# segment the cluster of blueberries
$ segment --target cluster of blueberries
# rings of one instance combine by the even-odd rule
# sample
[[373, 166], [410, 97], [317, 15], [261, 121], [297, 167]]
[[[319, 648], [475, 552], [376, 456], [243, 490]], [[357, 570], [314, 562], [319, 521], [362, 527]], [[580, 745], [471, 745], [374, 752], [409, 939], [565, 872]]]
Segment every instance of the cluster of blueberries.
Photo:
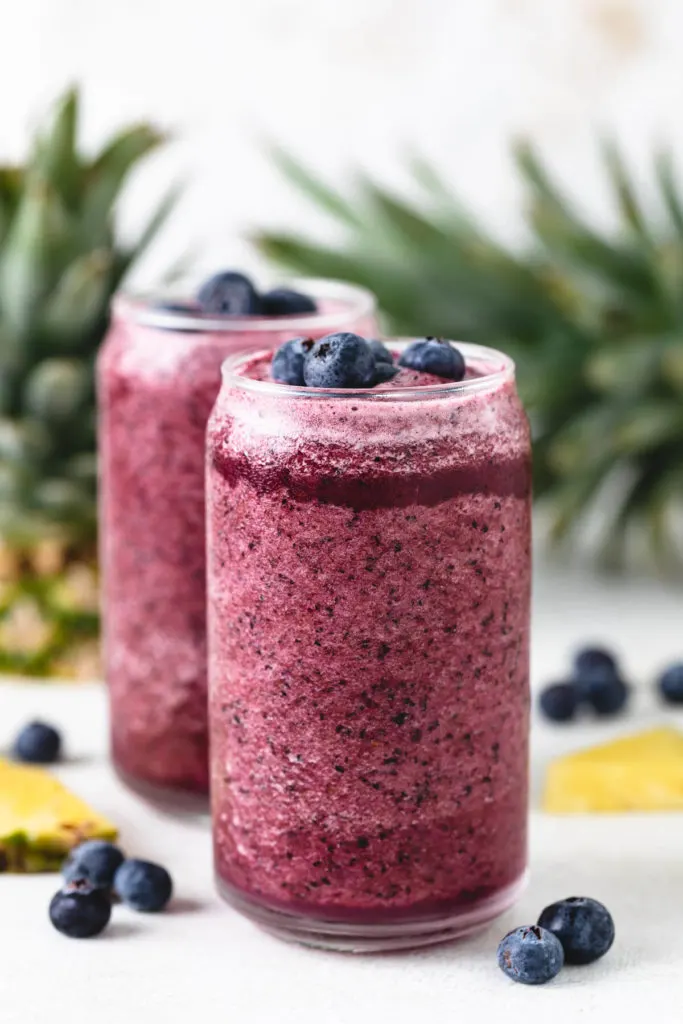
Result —
[[556, 976], [564, 965], [587, 965], [604, 956], [614, 943], [615, 931], [613, 919], [606, 907], [596, 900], [585, 897], [570, 897], [550, 905], [543, 910], [536, 925], [519, 927], [508, 933], [499, 944], [497, 955], [499, 968], [512, 980], [529, 985], [543, 984]]
[[158, 303], [156, 307], [160, 311], [192, 315], [235, 316], [290, 316], [314, 313], [318, 310], [315, 301], [309, 296], [289, 288], [278, 288], [263, 292], [258, 291], [252, 281], [245, 275], [235, 271], [223, 271], [212, 276], [198, 289], [195, 303], [174, 301]]
[[406, 347], [396, 363], [392, 354], [386, 346], [376, 339], [368, 340], [351, 332], [340, 332], [325, 336], [317, 340], [302, 337], [288, 340], [276, 352], [271, 363], [271, 376], [274, 380], [288, 385], [324, 388], [370, 388], [390, 380], [397, 374], [400, 366], [446, 379], [459, 382], [464, 377], [466, 368], [462, 353], [447, 340], [433, 337], [417, 340]]
[[126, 859], [118, 846], [103, 840], [89, 840], [73, 848], [62, 869], [64, 884], [52, 898], [49, 907], [49, 920], [59, 932], [71, 938], [89, 938], [100, 934], [110, 921], [113, 903], [116, 898], [134, 911], [150, 913], [161, 911], [171, 898], [173, 885], [169, 872], [160, 865], [140, 859]]
[[[630, 689], [624, 680], [617, 659], [614, 654], [603, 648], [590, 647], [579, 651], [574, 660], [572, 676], [567, 680], [550, 685], [542, 690], [539, 700], [540, 709], [547, 718], [556, 722], [568, 722], [574, 720], [581, 707], [587, 707], [600, 716], [610, 716], [621, 712], [628, 703]], [[683, 663], [675, 663], [667, 668], [658, 678], [657, 684], [660, 695], [666, 703], [683, 705]]]
[[[49, 907], [49, 920], [60, 933], [73, 938], [89, 938], [101, 933], [110, 921], [113, 901], [118, 900], [132, 909], [141, 912], [158, 912], [166, 906], [172, 895], [172, 879], [167, 870], [160, 865], [141, 859], [126, 859], [119, 847], [105, 840], [89, 840], [74, 848], [62, 867], [64, 884], [52, 898]], [[24, 726], [15, 739], [12, 750], [15, 759], [25, 763], [45, 765], [55, 763], [61, 757], [62, 739], [60, 732], [48, 723], [33, 721]]]
[[[392, 379], [400, 366], [441, 377], [446, 380], [460, 381], [465, 376], [465, 362], [461, 353], [449, 341], [433, 337], [417, 340], [404, 351], [396, 365], [392, 353], [379, 341], [366, 339], [348, 331], [328, 335], [316, 341], [302, 337], [292, 339], [279, 348], [273, 359], [271, 374], [274, 380], [288, 385], [328, 388], [371, 388]], [[156, 304], [158, 311], [190, 315], [233, 316], [264, 316], [281, 317], [317, 313], [317, 304], [310, 296], [289, 288], [277, 288], [263, 292], [259, 291], [249, 277], [239, 272], [230, 270], [217, 273], [201, 285], [193, 302], [163, 301]]]

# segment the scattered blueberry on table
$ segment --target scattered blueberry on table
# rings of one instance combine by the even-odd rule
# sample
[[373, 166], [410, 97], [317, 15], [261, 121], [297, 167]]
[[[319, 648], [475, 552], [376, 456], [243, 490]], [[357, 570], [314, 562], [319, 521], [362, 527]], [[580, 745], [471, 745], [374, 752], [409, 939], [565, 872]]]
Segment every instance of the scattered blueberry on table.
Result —
[[579, 705], [579, 692], [573, 681], [550, 684], [542, 692], [539, 699], [540, 708], [547, 718], [556, 722], [566, 722], [574, 719]]
[[34, 764], [50, 764], [56, 762], [60, 756], [62, 743], [61, 736], [58, 730], [49, 724], [39, 721], [33, 721], [25, 726], [19, 733], [15, 740], [13, 747], [13, 755], [18, 761]]
[[104, 889], [93, 887], [86, 881], [73, 881], [68, 883], [52, 897], [49, 907], [49, 918], [56, 930], [70, 938], [91, 938], [101, 933], [109, 922], [112, 910], [110, 898]]
[[497, 953], [498, 966], [513, 981], [528, 985], [537, 985], [547, 983], [559, 973], [564, 963], [564, 955], [562, 946], [556, 936], [539, 926], [524, 926], [515, 929], [507, 934], [500, 942]]
[[616, 657], [606, 649], [595, 647], [585, 647], [578, 652], [574, 660], [572, 676], [567, 681], [544, 688], [539, 697], [539, 707], [547, 719], [557, 722], [568, 722], [573, 720], [582, 707], [592, 710], [594, 714], [603, 717], [616, 715], [626, 707], [630, 694], [630, 689], [623, 679]]
[[114, 879], [114, 891], [126, 905], [137, 911], [148, 913], [158, 912], [163, 909], [172, 896], [172, 879], [167, 870], [160, 865], [143, 860], [131, 859], [124, 862], [117, 870]]
[[578, 651], [574, 659], [574, 673], [576, 677], [581, 679], [595, 677], [601, 677], [618, 674], [618, 669], [616, 657], [604, 648], [586, 647]]
[[543, 984], [556, 976], [564, 965], [588, 965], [606, 954], [613, 944], [615, 936], [614, 922], [607, 908], [597, 900], [585, 897], [571, 897], [551, 904], [542, 911], [536, 925], [518, 927], [506, 935], [499, 944], [497, 954], [498, 965], [505, 974], [514, 981], [529, 985]]
[[683, 662], [679, 662], [668, 667], [660, 676], [658, 680], [658, 686], [659, 692], [664, 701], [670, 704], [679, 705], [683, 704]]
[[629, 689], [622, 679], [616, 676], [610, 679], [609, 678], [593, 682], [586, 700], [599, 716], [610, 716], [618, 714], [627, 704], [629, 696]]
[[67, 882], [82, 880], [89, 882], [94, 888], [112, 888], [116, 871], [124, 861], [124, 855], [117, 845], [104, 840], [89, 840], [76, 847], [72, 850], [62, 866], [62, 874]]
[[544, 909], [538, 919], [538, 925], [554, 934], [560, 942], [564, 951], [564, 957], [567, 964], [583, 965], [591, 963], [605, 955], [612, 946], [615, 936], [615, 926], [611, 915], [605, 906], [597, 900], [585, 897], [571, 897], [552, 904]]
[[112, 843], [101, 841], [87, 841], [74, 848], [63, 866], [64, 883], [61, 889], [53, 896], [49, 906], [49, 918], [56, 930], [71, 938], [89, 938], [98, 935], [106, 928], [111, 916], [113, 898], [117, 897], [130, 909], [145, 913], [158, 912], [164, 909], [172, 896], [173, 884], [169, 872], [161, 865], [138, 859], [126, 859], [122, 851]]

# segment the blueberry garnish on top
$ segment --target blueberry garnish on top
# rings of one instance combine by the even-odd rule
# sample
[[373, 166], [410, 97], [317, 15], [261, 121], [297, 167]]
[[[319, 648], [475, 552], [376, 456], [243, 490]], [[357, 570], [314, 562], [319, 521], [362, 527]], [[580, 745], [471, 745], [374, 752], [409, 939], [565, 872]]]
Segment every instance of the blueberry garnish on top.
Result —
[[271, 366], [271, 375], [274, 380], [293, 385], [326, 388], [371, 388], [392, 380], [402, 366], [451, 380], [460, 380], [464, 376], [465, 364], [461, 353], [448, 342], [435, 339], [426, 339], [408, 346], [397, 364], [392, 353], [381, 341], [374, 339], [368, 340], [351, 332], [339, 332], [322, 337], [314, 343], [308, 339], [297, 338], [284, 343], [274, 355]]
[[318, 309], [315, 301], [310, 297], [304, 294], [288, 288], [276, 288], [262, 294], [262, 310], [265, 316], [286, 316], [315, 313]]
[[421, 372], [431, 374], [455, 381], [461, 381], [465, 374], [466, 366], [462, 353], [447, 340], [433, 337], [429, 337], [414, 342], [406, 348], [399, 359], [399, 365]]
[[198, 291], [197, 298], [203, 312], [220, 315], [243, 316], [257, 315], [261, 313], [262, 307], [261, 299], [251, 280], [243, 274], [232, 271], [227, 271], [216, 274], [206, 281]]
[[283, 383], [296, 386], [304, 386], [304, 363], [307, 353], [314, 347], [313, 339], [300, 337], [289, 340], [276, 351], [271, 364], [271, 375], [274, 380]]
[[[236, 271], [223, 271], [214, 275], [202, 284], [196, 296], [200, 313], [225, 316], [254, 316], [259, 315], [273, 317], [311, 314], [317, 312], [317, 304], [310, 296], [289, 288], [276, 288], [261, 294], [249, 277]], [[177, 304], [179, 308], [174, 310], [175, 303], [164, 303], [166, 311], [184, 312], [183, 303]]]
[[375, 385], [385, 383], [393, 379], [399, 373], [399, 367], [392, 362], [391, 363], [380, 361], [376, 361]]
[[369, 343], [359, 335], [347, 331], [328, 335], [316, 341], [305, 359], [303, 370], [305, 384], [310, 387], [331, 388], [369, 388], [374, 386], [376, 379], [376, 362]]
[[374, 356], [376, 363], [382, 363], [394, 365], [394, 360], [391, 352], [382, 342], [376, 339], [370, 339], [368, 343]]

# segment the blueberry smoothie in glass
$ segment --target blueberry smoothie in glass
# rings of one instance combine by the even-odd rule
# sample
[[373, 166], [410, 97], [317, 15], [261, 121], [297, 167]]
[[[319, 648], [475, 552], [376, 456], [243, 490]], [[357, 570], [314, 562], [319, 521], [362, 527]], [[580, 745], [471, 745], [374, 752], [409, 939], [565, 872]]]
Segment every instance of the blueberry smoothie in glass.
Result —
[[208, 790], [204, 456], [206, 422], [220, 386], [220, 368], [224, 358], [234, 351], [275, 347], [302, 331], [314, 338], [335, 329], [374, 330], [374, 299], [365, 291], [337, 283], [305, 281], [260, 295], [244, 275], [228, 272], [215, 276], [201, 288], [196, 299], [116, 297], [111, 327], [98, 362], [98, 393], [100, 410], [101, 520], [101, 560], [103, 572], [104, 663], [110, 698], [112, 750], [115, 767], [127, 783], [148, 796], [179, 807], [206, 803]]
[[209, 703], [215, 865], [220, 892], [232, 906], [281, 937], [339, 950], [382, 950], [422, 945], [464, 934], [494, 918], [514, 901], [524, 882], [526, 867], [530, 565], [530, 438], [509, 358], [491, 349], [433, 339], [382, 344], [343, 332], [320, 340], [294, 339], [277, 352], [235, 356], [224, 364], [222, 388], [209, 422], [207, 464]]

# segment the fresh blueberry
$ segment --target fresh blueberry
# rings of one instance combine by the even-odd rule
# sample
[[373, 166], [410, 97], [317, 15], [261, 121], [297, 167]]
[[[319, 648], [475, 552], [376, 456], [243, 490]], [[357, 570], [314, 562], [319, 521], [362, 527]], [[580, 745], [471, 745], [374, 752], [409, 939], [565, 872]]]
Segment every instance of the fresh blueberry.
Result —
[[607, 650], [600, 648], [584, 648], [577, 652], [574, 662], [574, 673], [577, 678], [604, 678], [618, 676], [618, 668], [616, 658]]
[[371, 339], [368, 343], [374, 356], [376, 363], [382, 363], [394, 365], [394, 359], [392, 354], [388, 348], [380, 341], [376, 339]]
[[368, 388], [374, 385], [376, 377], [376, 362], [368, 342], [357, 334], [349, 333], [336, 333], [325, 336], [317, 341], [307, 355], [304, 364], [304, 383], [310, 387], [331, 388]]
[[548, 719], [557, 722], [566, 722], [574, 719], [579, 703], [579, 693], [576, 686], [573, 682], [561, 682], [545, 687], [541, 693], [539, 699], [539, 705], [542, 712]]
[[406, 348], [399, 358], [399, 365], [421, 372], [428, 373], [450, 380], [459, 381], [464, 377], [466, 368], [465, 361], [462, 353], [447, 340], [432, 337], [421, 340], [415, 341]]
[[197, 299], [204, 312], [221, 315], [240, 316], [258, 315], [262, 311], [260, 298], [254, 286], [248, 277], [239, 273], [231, 271], [227, 271], [216, 274], [204, 283], [199, 290]]
[[162, 910], [172, 896], [172, 879], [167, 870], [161, 866], [144, 860], [131, 859], [124, 862], [117, 870], [114, 879], [114, 889], [116, 893], [126, 905], [137, 911], [144, 912], [156, 912]]
[[317, 305], [311, 297], [291, 289], [283, 288], [276, 288], [262, 295], [262, 305], [263, 313], [268, 316], [283, 316], [313, 313], [317, 312]]
[[120, 849], [112, 843], [102, 840], [92, 840], [82, 843], [73, 849], [64, 863], [62, 869], [63, 877], [69, 882], [84, 880], [89, 882], [91, 886], [99, 888], [110, 888], [113, 884], [115, 872], [124, 860], [124, 856]]
[[381, 384], [393, 379], [398, 374], [399, 369], [395, 364], [391, 364], [384, 362], [377, 362], [376, 365], [375, 380], [375, 384]]
[[497, 955], [498, 965], [505, 974], [514, 981], [530, 985], [542, 984], [549, 981], [558, 974], [564, 963], [564, 956], [561, 943], [550, 931], [538, 926], [523, 926], [508, 933], [499, 944]]
[[602, 957], [612, 946], [615, 935], [615, 929], [612, 917], [604, 905], [593, 899], [582, 897], [572, 897], [557, 902], [545, 908], [539, 917], [538, 924], [542, 929], [546, 929], [557, 937], [562, 946], [566, 963], [571, 964], [588, 964]]
[[585, 699], [599, 715], [606, 716], [615, 715], [625, 707], [629, 696], [629, 688], [617, 675], [609, 678], [591, 680], [585, 692]]
[[314, 344], [313, 339], [300, 337], [289, 340], [280, 346], [273, 357], [271, 368], [271, 377], [276, 381], [290, 385], [303, 386], [305, 382], [303, 372], [305, 356]]
[[663, 699], [667, 702], [673, 704], [683, 704], [683, 662], [672, 665], [661, 674], [658, 681], [658, 686]]
[[107, 893], [104, 889], [92, 887], [84, 881], [67, 884], [53, 896], [49, 906], [49, 918], [54, 927], [63, 934], [72, 938], [90, 938], [102, 932], [110, 920], [111, 912], [111, 903]]
[[35, 721], [26, 725], [17, 736], [13, 749], [14, 757], [18, 760], [29, 763], [42, 764], [51, 764], [59, 759], [61, 748], [61, 735], [54, 727], [39, 721]]

